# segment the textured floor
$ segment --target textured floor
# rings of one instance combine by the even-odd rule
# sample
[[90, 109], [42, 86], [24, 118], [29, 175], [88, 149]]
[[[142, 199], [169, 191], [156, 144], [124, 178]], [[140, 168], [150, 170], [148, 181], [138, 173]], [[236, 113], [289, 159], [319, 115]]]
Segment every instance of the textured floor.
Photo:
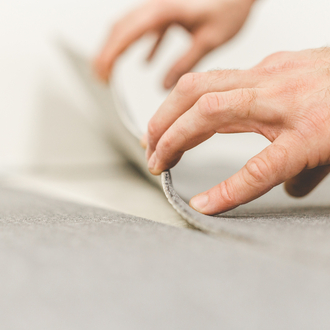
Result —
[[[306, 199], [299, 201], [287, 198], [280, 186], [254, 202], [225, 214], [228, 230], [225, 234], [219, 227], [220, 219], [212, 217], [207, 224], [213, 235], [186, 228], [186, 224], [168, 203], [162, 191], [144, 179], [124, 161], [118, 161], [103, 169], [80, 170], [77, 166], [70, 169], [27, 174], [6, 180], [8, 186], [29, 187], [25, 192], [10, 188], [0, 188], [0, 329], [62, 330], [107, 329], [133, 330], [164, 329], [291, 329], [330, 329], [330, 281], [329, 180]], [[226, 167], [219, 154], [219, 164], [205, 159], [203, 164], [184, 160], [173, 171], [174, 185], [182, 197], [187, 199], [228, 177], [238, 169], [231, 164]], [[122, 143], [127, 157], [134, 154], [141, 171], [146, 167], [143, 152], [135, 141], [133, 145]], [[118, 143], [123, 142], [117, 132], [109, 128], [105, 131], [113, 133]], [[44, 196], [49, 193], [62, 197], [64, 201]], [[107, 111], [109, 102], [99, 108]], [[38, 195], [27, 191], [44, 191]], [[116, 128], [117, 122], [107, 120]], [[85, 206], [89, 202], [95, 206]]]
[[[305, 198], [297, 199], [288, 196], [285, 192], [282, 185], [274, 188], [269, 193], [254, 201], [218, 216], [205, 218], [203, 224], [207, 231], [217, 234], [222, 232], [225, 227], [227, 233], [250, 242], [259, 248], [268, 250], [268, 253], [275, 253], [291, 260], [298, 260], [310, 265], [330, 269], [330, 201], [329, 197], [330, 187], [330, 177], [328, 177], [318, 188]], [[187, 200], [195, 194], [210, 188], [216, 183], [226, 179], [238, 169], [233, 166], [225, 167], [219, 164], [215, 167], [211, 167], [201, 170], [187, 165], [185, 171], [179, 168], [174, 174], [174, 182], [183, 197]]]
[[2, 188], [0, 194], [0, 323], [2, 329], [221, 329], [329, 329], [330, 285], [329, 271], [323, 267], [314, 267], [295, 258], [287, 258], [247, 242], [224, 237], [211, 237], [194, 230], [169, 226], [140, 218], [87, 206], [55, 200], [25, 192]]

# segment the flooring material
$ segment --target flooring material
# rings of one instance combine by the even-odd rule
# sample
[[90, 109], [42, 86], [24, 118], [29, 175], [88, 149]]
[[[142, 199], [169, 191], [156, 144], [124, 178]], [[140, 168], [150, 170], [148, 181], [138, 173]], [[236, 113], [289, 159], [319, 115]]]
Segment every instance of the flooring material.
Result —
[[330, 279], [329, 272], [318, 267], [311, 267], [294, 259], [290, 260], [271, 254], [252, 244], [221, 236], [214, 238], [195, 230], [173, 227], [117, 212], [52, 199], [22, 191], [0, 188], [0, 323], [2, 329], [124, 329], [312, 329], [328, 329], [330, 325]]
[[[330, 268], [330, 206], [329, 202], [330, 178], [326, 180], [312, 193], [308, 197], [301, 199], [293, 199], [286, 195], [282, 186], [275, 187], [272, 191], [254, 201], [218, 216], [205, 216], [191, 209], [172, 187], [169, 173], [164, 172], [163, 177], [168, 197], [173, 203], [178, 212], [190, 223], [203, 231], [212, 235], [225, 235], [257, 245], [266, 249], [271, 253], [276, 253], [286, 258], [299, 260], [313, 267]], [[188, 182], [187, 178], [181, 177], [181, 184], [183, 179], [187, 180], [187, 184], [182, 186], [183, 190], [183, 196], [189, 196], [189, 188], [193, 183], [198, 189], [198, 182]], [[219, 167], [222, 175], [226, 175], [226, 170]], [[179, 178], [181, 173], [177, 173]]]

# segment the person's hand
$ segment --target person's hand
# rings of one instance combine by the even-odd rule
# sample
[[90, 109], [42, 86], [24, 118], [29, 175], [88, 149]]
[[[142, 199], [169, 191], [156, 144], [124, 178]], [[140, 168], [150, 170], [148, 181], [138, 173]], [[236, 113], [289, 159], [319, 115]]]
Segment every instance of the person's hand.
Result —
[[313, 189], [330, 171], [330, 48], [297, 52], [282, 52], [271, 55], [254, 68], [245, 71], [233, 70], [216, 71], [205, 73], [190, 73], [183, 76], [149, 123], [147, 155], [150, 172], [156, 175], [174, 166], [180, 159], [185, 151], [194, 147], [217, 133], [255, 132], [264, 136], [273, 143], [249, 161], [238, 173], [211, 189], [192, 198], [190, 205], [199, 212], [207, 214], [214, 214], [226, 211], [248, 202], [262, 195], [285, 180], [288, 193], [294, 196], [303, 196]]
[[178, 24], [182, 26], [191, 33], [193, 41], [190, 49], [169, 71], [164, 81], [164, 88], [171, 88], [183, 74], [188, 72], [203, 56], [218, 46], [224, 43], [235, 35], [240, 29], [244, 23], [247, 17], [254, 0], [150, 0], [140, 7], [129, 13], [115, 24], [105, 45], [95, 61], [95, 69], [99, 77], [106, 82], [108, 79], [114, 64], [119, 55], [125, 51], [131, 44], [142, 36], [147, 33], [153, 33], [157, 35], [157, 40], [148, 58], [150, 61], [161, 42], [164, 35], [169, 27], [174, 24]]

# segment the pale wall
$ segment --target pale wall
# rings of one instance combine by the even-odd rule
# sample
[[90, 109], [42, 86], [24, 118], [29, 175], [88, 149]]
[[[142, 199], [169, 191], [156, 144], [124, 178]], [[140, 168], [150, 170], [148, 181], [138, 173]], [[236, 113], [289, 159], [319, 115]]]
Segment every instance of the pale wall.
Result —
[[[107, 29], [118, 16], [139, 1], [125, 0], [118, 1], [86, 0], [12, 0], [6, 2], [2, 0], [0, 7], [0, 39], [2, 44], [0, 59], [0, 170], [12, 169], [34, 165], [49, 164], [61, 165], [70, 164], [103, 164], [111, 160], [106, 146], [80, 114], [81, 109], [88, 106], [85, 95], [77, 82], [71, 75], [56, 48], [55, 41], [59, 36], [68, 40], [85, 53], [91, 55], [95, 53], [104, 37]], [[280, 50], [295, 50], [328, 45], [330, 38], [330, 2], [325, 0], [314, 1], [302, 0], [262, 0], [257, 3], [255, 10], [244, 30], [233, 42], [205, 58], [195, 70], [203, 70], [218, 68], [247, 68], [255, 64], [268, 54]], [[117, 74], [122, 80], [129, 103], [140, 116], [140, 125], [145, 127], [148, 118], [156, 109], [158, 105], [165, 96], [160, 87], [160, 79], [168, 65], [168, 57], [175, 57], [179, 51], [186, 47], [187, 41], [183, 33], [174, 32], [167, 38], [163, 56], [157, 56], [155, 63], [148, 68], [142, 60], [150, 40], [143, 41], [136, 46], [122, 60]], [[245, 160], [267, 144], [262, 138], [221, 137], [212, 144], [218, 142], [219, 153], [224, 157]]]

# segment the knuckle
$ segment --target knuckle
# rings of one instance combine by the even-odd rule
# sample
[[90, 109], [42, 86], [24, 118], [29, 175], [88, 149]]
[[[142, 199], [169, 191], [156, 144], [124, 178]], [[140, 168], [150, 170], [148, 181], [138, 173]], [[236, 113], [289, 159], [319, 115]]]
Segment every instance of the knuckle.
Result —
[[268, 176], [269, 170], [268, 166], [264, 160], [260, 157], [257, 156], [250, 160], [249, 160], [245, 166], [245, 168], [247, 176], [245, 177], [245, 181], [249, 184], [253, 185], [267, 181], [269, 179]]
[[234, 189], [231, 189], [229, 184], [228, 181], [222, 181], [224, 182], [220, 183], [218, 193], [219, 191], [219, 200], [223, 201], [226, 205], [236, 205], [237, 203], [237, 201], [235, 197], [236, 196], [233, 190]]
[[173, 126], [174, 130], [173, 131], [169, 130], [169, 132], [173, 132], [174, 131], [176, 133], [171, 133], [176, 136], [176, 139], [180, 138], [180, 141], [181, 139], [183, 145], [186, 146], [188, 143], [189, 145], [189, 131], [188, 133], [189, 128], [184, 125], [180, 124], [179, 125], [177, 121]]
[[182, 95], [186, 96], [196, 91], [199, 87], [201, 78], [201, 74], [195, 73], [189, 73], [182, 75], [178, 82], [176, 88], [178, 92]]
[[260, 68], [258, 68], [256, 69], [258, 73], [259, 74], [265, 76], [271, 75], [276, 73], [280, 73], [284, 71], [290, 67], [290, 62], [282, 62], [284, 63], [270, 64], [269, 64]]
[[157, 146], [157, 150], [161, 150], [163, 152], [161, 153], [167, 154], [169, 150], [170, 150], [173, 143], [172, 144], [172, 140], [169, 134], [164, 134], [159, 142]]
[[295, 60], [292, 60], [292, 56], [290, 56], [290, 52], [283, 51], [277, 52], [270, 55], [265, 58], [256, 66], [249, 71], [254, 72], [260, 75], [268, 75], [285, 71], [301, 66], [303, 61], [300, 59], [295, 58]]
[[172, 167], [176, 163], [178, 159], [180, 159], [183, 153], [184, 152], [176, 149], [174, 142], [173, 144], [174, 138], [173, 134], [165, 133], [161, 138], [158, 143], [156, 147], [157, 155], [158, 159], [170, 166]]
[[284, 51], [279, 51], [267, 56], [262, 62], [266, 62], [267, 63], [281, 60], [287, 58], [290, 52]]
[[268, 59], [272, 59], [270, 60], [276, 59], [280, 59], [287, 56], [290, 53], [286, 51], [279, 51], [277, 52], [276, 52], [266, 57]]
[[252, 69], [252, 72], [254, 72], [259, 75], [263, 76], [267, 76], [272, 75], [277, 73], [278, 74], [286, 72], [300, 67], [305, 65], [306, 64], [304, 61], [298, 60], [284, 60], [282, 61], [278, 61], [274, 63], [272, 61], [270, 62], [266, 61], [262, 66], [258, 66]]
[[207, 93], [209, 94], [205, 94], [199, 99], [197, 104], [199, 113], [204, 117], [208, 118], [213, 116], [219, 109], [220, 111], [221, 106], [223, 103], [220, 97], [217, 93]]
[[279, 183], [281, 177], [285, 177], [285, 174], [288, 163], [289, 158], [289, 154], [287, 148], [281, 145], [273, 144], [265, 153], [265, 157], [257, 156], [248, 161], [245, 166], [246, 174], [245, 181], [249, 184], [253, 186], [257, 185], [261, 183], [270, 182], [274, 185]]

